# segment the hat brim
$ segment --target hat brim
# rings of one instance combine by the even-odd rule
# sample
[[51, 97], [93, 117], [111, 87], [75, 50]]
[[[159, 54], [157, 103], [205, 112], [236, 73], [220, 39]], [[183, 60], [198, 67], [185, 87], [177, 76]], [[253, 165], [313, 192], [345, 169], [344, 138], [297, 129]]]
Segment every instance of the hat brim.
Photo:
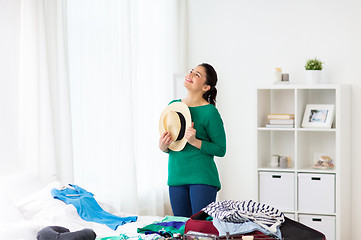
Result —
[[[190, 111], [187, 105], [181, 102], [174, 102], [170, 104], [163, 110], [163, 111], [160, 117], [159, 126], [159, 132], [161, 136], [166, 130], [163, 124], [163, 120], [168, 111], [173, 111], [182, 113], [185, 119], [186, 124], [185, 128], [186, 130], [190, 127], [192, 122], [191, 117]], [[183, 138], [177, 141], [174, 141], [167, 147], [173, 151], [181, 151], [185, 146], [187, 142], [187, 140], [184, 136]]]

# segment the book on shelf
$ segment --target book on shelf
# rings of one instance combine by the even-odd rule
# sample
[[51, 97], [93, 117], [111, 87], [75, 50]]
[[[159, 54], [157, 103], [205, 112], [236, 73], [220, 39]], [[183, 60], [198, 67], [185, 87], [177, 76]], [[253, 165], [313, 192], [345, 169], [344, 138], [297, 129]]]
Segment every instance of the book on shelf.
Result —
[[294, 119], [294, 114], [268, 114], [268, 119]]
[[266, 124], [266, 128], [294, 128], [294, 124]]
[[269, 124], [294, 124], [294, 119], [269, 119]]

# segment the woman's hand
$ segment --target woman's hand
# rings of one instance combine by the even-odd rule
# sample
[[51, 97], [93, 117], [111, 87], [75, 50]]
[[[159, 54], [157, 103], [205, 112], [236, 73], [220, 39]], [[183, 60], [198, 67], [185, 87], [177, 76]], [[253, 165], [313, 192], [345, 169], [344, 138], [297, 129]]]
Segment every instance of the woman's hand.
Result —
[[160, 150], [162, 150], [164, 152], [168, 152], [168, 148], [169, 146], [172, 142], [172, 138], [170, 133], [166, 131], [161, 135], [161, 136], [159, 140], [159, 146]]
[[187, 139], [188, 143], [199, 149], [201, 148], [202, 141], [197, 139], [196, 136], [196, 130], [194, 128], [194, 122], [192, 122], [192, 126], [187, 129], [185, 133], [185, 138]]

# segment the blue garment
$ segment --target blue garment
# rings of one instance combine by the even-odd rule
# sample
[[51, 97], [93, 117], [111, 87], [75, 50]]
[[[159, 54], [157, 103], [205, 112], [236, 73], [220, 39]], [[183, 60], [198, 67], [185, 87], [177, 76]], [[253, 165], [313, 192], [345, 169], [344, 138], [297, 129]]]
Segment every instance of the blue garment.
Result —
[[214, 186], [201, 184], [190, 184], [186, 185], [174, 186], [169, 186], [169, 193], [172, 209], [174, 216], [178, 216], [189, 217], [199, 212], [210, 203], [215, 201], [218, 189]]
[[224, 222], [216, 218], [213, 219], [213, 224], [218, 231], [220, 237], [225, 236], [228, 234], [233, 235], [250, 233], [254, 231], [259, 231], [267, 235], [277, 237], [277, 239], [283, 239], [282, 234], [279, 228], [277, 228], [277, 232], [273, 233], [263, 228], [254, 222], [248, 221], [241, 223]]
[[156, 225], [158, 225], [166, 227], [173, 227], [179, 229], [186, 224], [184, 223], [186, 222], [180, 221], [175, 221], [171, 222], [164, 222], [156, 223]]
[[74, 189], [67, 188], [60, 190], [55, 188], [51, 190], [51, 194], [55, 199], [59, 199], [67, 204], [72, 204], [76, 208], [78, 213], [81, 218], [87, 221], [95, 222], [105, 224], [112, 229], [116, 230], [118, 226], [131, 222], [135, 222], [137, 220], [137, 216], [123, 217], [116, 216], [105, 211], [101, 208], [94, 198], [92, 193], [87, 191], [76, 185], [70, 184]]

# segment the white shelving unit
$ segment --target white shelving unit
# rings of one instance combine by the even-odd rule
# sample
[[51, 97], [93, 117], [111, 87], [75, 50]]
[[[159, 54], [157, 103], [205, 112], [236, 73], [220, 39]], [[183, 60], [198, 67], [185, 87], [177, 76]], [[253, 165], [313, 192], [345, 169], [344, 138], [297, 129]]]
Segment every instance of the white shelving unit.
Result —
[[[276, 207], [283, 211], [288, 216], [324, 233], [328, 240], [337, 239], [350, 239], [350, 205], [351, 201], [350, 188], [351, 181], [350, 148], [351, 143], [350, 98], [351, 89], [349, 85], [333, 84], [321, 84], [319, 85], [274, 85], [258, 87], [256, 95], [257, 102], [256, 152], [258, 180], [258, 200]], [[335, 104], [335, 115], [332, 127], [328, 129], [301, 128], [305, 109], [307, 104]], [[268, 114], [295, 114], [295, 128], [266, 128]], [[323, 153], [331, 156], [334, 162], [334, 169], [313, 169], [314, 153]], [[270, 168], [271, 155], [289, 156], [291, 160], [291, 168]]]

